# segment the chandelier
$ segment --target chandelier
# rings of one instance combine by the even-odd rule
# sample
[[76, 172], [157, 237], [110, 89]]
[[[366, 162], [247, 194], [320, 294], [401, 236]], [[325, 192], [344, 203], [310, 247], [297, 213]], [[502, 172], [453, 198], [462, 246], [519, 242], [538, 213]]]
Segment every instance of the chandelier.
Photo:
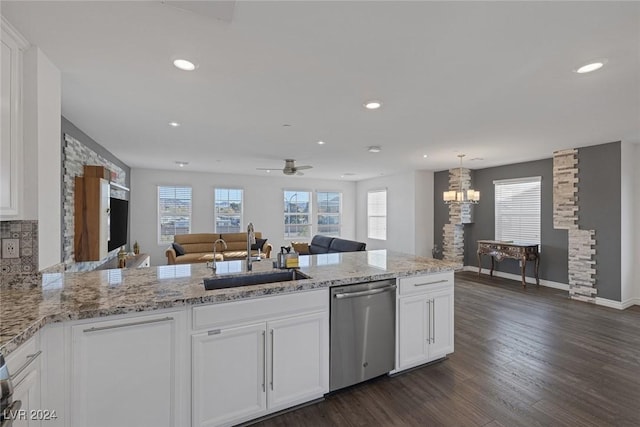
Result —
[[463, 189], [462, 183], [462, 165], [463, 157], [465, 157], [465, 154], [459, 154], [458, 156], [460, 159], [459, 182], [458, 191], [452, 190], [443, 192], [443, 199], [446, 204], [478, 204], [480, 197], [480, 192], [472, 189]]

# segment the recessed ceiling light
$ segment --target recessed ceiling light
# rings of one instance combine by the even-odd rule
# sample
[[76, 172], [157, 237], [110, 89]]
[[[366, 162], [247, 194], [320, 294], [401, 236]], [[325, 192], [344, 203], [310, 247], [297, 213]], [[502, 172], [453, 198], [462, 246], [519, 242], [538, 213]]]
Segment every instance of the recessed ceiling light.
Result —
[[267, 173], [270, 173], [272, 171], [270, 170], [266, 170]]
[[169, 126], [173, 127], [177, 127], [181, 126], [181, 124], [177, 122], [173, 121], [168, 123], [169, 125]]
[[180, 69], [181, 70], [188, 71], [192, 71], [196, 69], [196, 65], [192, 62], [185, 59], [175, 59], [173, 62], [174, 66]]
[[423, 158], [427, 158], [429, 156], [427, 154], [423, 154]]
[[372, 153], [377, 153], [381, 152], [381, 147], [379, 146], [370, 146], [368, 149], [369, 152]]
[[187, 165], [189, 164], [189, 162], [179, 161], [174, 162], [180, 167], [182, 168]]
[[382, 103], [381, 101], [376, 100], [372, 100], [365, 103], [364, 102], [364, 107], [371, 110], [379, 109], [381, 107]]
[[592, 72], [597, 70], [601, 68], [605, 65], [606, 61], [607, 60], [597, 60], [581, 66], [574, 70], [577, 73], [582, 74]]
[[320, 145], [324, 145], [325, 143], [325, 141], [320, 140], [316, 142], [318, 143], [316, 144]]

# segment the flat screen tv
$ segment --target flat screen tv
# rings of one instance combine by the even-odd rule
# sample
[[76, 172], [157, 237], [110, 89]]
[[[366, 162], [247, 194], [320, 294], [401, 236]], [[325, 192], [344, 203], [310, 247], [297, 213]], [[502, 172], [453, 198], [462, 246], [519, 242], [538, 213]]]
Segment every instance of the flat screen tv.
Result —
[[128, 226], [128, 201], [110, 197], [109, 233], [108, 252], [127, 244]]

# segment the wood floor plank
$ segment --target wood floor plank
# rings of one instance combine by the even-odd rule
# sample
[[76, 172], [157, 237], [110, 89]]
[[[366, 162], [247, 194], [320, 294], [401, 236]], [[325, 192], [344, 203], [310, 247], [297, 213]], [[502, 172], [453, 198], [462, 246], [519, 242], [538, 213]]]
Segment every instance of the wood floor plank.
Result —
[[640, 426], [640, 307], [635, 306], [623, 311], [570, 300], [566, 292], [550, 288], [531, 286], [522, 289], [519, 282], [468, 272], [455, 273], [455, 352], [442, 362], [418, 368], [394, 377], [383, 377], [329, 395], [324, 401], [255, 424], [261, 426], [483, 426], [489, 427], [536, 426]]

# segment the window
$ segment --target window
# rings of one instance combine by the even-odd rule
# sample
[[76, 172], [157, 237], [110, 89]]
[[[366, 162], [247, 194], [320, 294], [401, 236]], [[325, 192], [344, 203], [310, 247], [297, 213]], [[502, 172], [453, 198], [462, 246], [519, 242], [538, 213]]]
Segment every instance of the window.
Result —
[[234, 189], [216, 188], [214, 195], [214, 204], [215, 224], [214, 229], [216, 233], [223, 233], [240, 232], [242, 227], [243, 199], [243, 189]]
[[317, 192], [318, 227], [317, 232], [320, 234], [331, 236], [340, 236], [341, 218], [341, 200], [342, 196], [340, 192]]
[[368, 238], [373, 239], [386, 240], [387, 230], [387, 191], [386, 190], [380, 190], [368, 191], [367, 196]]
[[284, 219], [285, 231], [284, 235], [285, 239], [306, 238], [311, 237], [311, 193], [306, 191], [288, 191], [284, 190]]
[[158, 186], [158, 193], [159, 231], [158, 241], [160, 244], [173, 242], [175, 234], [186, 234], [190, 233], [191, 227], [192, 193], [192, 187]]
[[541, 234], [540, 230], [541, 224], [540, 202], [541, 196], [541, 176], [524, 178], [494, 181], [495, 189], [495, 239], [499, 240], [533, 244], [541, 244]]

